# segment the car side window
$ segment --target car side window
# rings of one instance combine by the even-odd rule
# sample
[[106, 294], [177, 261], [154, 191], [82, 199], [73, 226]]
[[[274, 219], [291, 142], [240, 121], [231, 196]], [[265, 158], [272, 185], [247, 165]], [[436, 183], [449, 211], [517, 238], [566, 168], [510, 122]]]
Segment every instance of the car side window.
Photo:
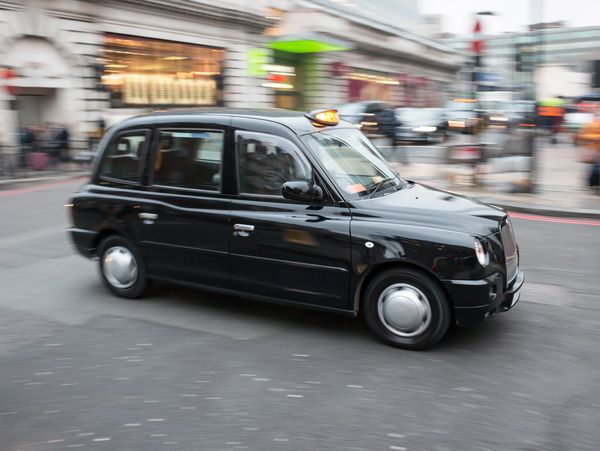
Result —
[[183, 129], [179, 130], [159, 130], [158, 147], [155, 156], [153, 182], [156, 185], [193, 189], [216, 191], [220, 190], [223, 146], [224, 140], [224, 132], [219, 130]]
[[309, 180], [313, 177], [310, 165], [297, 147], [287, 139], [265, 133], [245, 132], [236, 132], [236, 142], [239, 173], [240, 193], [247, 194], [256, 194], [281, 196], [282, 187], [285, 182], [293, 180]]
[[122, 133], [115, 137], [109, 144], [106, 150], [100, 167], [98, 173], [99, 177], [104, 177], [131, 182], [138, 182], [141, 162], [144, 154], [144, 149], [147, 143], [150, 133], [147, 129]]

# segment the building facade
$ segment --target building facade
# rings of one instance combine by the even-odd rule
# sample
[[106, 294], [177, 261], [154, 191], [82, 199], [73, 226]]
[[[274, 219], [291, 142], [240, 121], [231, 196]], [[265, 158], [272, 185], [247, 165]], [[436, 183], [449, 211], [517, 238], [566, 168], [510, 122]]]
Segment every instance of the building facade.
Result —
[[39, 127], [46, 123], [60, 124], [68, 128], [73, 149], [86, 148], [88, 138], [104, 125], [108, 125], [123, 116], [160, 108], [219, 105], [254, 106], [272, 106], [272, 91], [247, 73], [246, 54], [250, 48], [264, 46], [263, 31], [270, 23], [260, 9], [233, 1], [221, 1], [218, 7], [208, 3], [179, 0], [107, 0], [100, 2], [81, 0], [31, 0], [24, 1], [0, 1], [0, 60], [3, 67], [11, 68], [15, 76], [4, 81], [5, 87], [0, 94], [1, 140], [12, 145], [16, 139], [15, 131], [24, 126]]
[[[594, 61], [600, 60], [600, 26], [571, 28], [567, 27], [549, 28], [540, 27], [531, 31], [518, 33], [508, 33], [501, 35], [481, 36], [485, 43], [485, 48], [482, 58], [484, 76], [480, 83], [489, 87], [525, 92], [538, 98], [550, 96], [581, 96], [592, 92], [592, 73], [594, 69]], [[445, 40], [448, 45], [465, 54], [470, 53], [471, 37], [462, 37]], [[537, 83], [535, 92], [530, 92], [533, 88], [533, 82]]]
[[282, 107], [305, 109], [363, 100], [383, 100], [398, 106], [443, 106], [462, 61], [462, 57], [456, 50], [382, 21], [371, 19], [358, 8], [330, 7], [322, 1], [301, 1], [288, 11], [282, 11], [280, 22], [267, 33], [272, 40], [266, 44], [274, 50], [274, 59], [277, 64], [288, 68], [294, 75], [282, 86], [275, 88], [275, 105]]
[[[418, 36], [387, 21], [376, 21], [385, 2], [357, 2], [358, 7], [327, 7], [332, 2], [299, 0], [221, 0], [218, 4], [204, 0], [0, 0], [0, 69], [10, 69], [11, 77], [0, 81], [0, 140], [5, 144], [16, 145], [22, 127], [43, 128], [44, 124], [57, 124], [69, 130], [71, 155], [89, 147], [90, 137], [97, 136], [101, 130], [124, 117], [158, 109], [199, 106], [274, 107], [306, 110], [360, 100], [384, 100], [396, 105], [431, 106], [441, 105], [462, 59], [452, 48]], [[403, 11], [416, 15], [416, 1], [406, 0]], [[360, 12], [370, 4], [376, 14], [366, 15]]]

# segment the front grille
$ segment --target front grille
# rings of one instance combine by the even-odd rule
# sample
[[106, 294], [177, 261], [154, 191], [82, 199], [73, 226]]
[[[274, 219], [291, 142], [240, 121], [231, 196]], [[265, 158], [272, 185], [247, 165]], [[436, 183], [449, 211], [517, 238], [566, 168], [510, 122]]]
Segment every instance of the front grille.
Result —
[[518, 268], [518, 258], [517, 247], [510, 219], [507, 218], [503, 223], [501, 229], [501, 238], [504, 250], [505, 259], [507, 276], [507, 285], [510, 285], [516, 276]]

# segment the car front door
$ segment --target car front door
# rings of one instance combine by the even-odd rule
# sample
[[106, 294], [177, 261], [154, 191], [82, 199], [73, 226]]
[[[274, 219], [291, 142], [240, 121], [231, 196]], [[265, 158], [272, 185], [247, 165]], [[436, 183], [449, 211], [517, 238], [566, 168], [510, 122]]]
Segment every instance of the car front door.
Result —
[[142, 201], [138, 207], [138, 234], [149, 276], [214, 287], [227, 287], [229, 283], [229, 214], [230, 202], [222, 193], [222, 170], [228, 131], [229, 118], [217, 117], [202, 117], [202, 122], [169, 124], [161, 125], [156, 129], [146, 177], [147, 181]]
[[[335, 202], [329, 192], [324, 188], [325, 200], [317, 203], [303, 203], [284, 199], [280, 193], [284, 181], [302, 179], [315, 179], [316, 175], [309, 161], [300, 149], [301, 143], [296, 144], [290, 139], [263, 132], [237, 130], [235, 134], [238, 175], [238, 195], [233, 198], [231, 205], [231, 262], [232, 284], [236, 290], [254, 295], [331, 308], [346, 309], [348, 305], [348, 292], [350, 268], [350, 216], [348, 208], [342, 203]], [[246, 129], [260, 130], [260, 122], [250, 125], [251, 120], [238, 119], [238, 125]]]

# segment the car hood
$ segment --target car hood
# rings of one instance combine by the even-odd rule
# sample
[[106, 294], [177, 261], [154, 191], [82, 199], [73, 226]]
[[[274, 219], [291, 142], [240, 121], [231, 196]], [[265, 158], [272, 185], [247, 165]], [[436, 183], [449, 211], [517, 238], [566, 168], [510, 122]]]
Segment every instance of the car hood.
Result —
[[405, 187], [397, 191], [356, 202], [357, 211], [376, 220], [395, 222], [405, 225], [422, 226], [454, 231], [483, 236], [498, 232], [502, 221], [506, 217], [506, 213], [503, 209], [489, 205], [468, 197], [436, 189], [412, 182], [408, 182]]

